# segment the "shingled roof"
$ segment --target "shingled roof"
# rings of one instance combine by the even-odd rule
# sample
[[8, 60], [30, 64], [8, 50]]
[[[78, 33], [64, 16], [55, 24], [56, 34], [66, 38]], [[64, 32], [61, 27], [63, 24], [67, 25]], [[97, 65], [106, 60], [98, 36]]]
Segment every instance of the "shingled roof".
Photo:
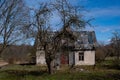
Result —
[[96, 46], [97, 42], [95, 32], [93, 31], [72, 31], [68, 29], [64, 30], [66, 31], [63, 30], [59, 32], [49, 32], [49, 34], [55, 38], [52, 39], [58, 38], [62, 39], [61, 42], [67, 42], [64, 44], [62, 43], [64, 47], [67, 47], [67, 49], [70, 48], [70, 50], [94, 50]]
[[85, 50], [90, 49], [94, 49], [96, 46], [97, 40], [96, 39], [95, 32], [93, 31], [77, 31], [79, 32], [76, 31], [72, 33], [77, 36], [77, 41], [75, 43], [75, 49], [87, 49]]
[[[63, 33], [63, 31], [59, 32], [60, 33], [56, 36], [61, 37], [61, 34], [63, 36], [64, 34], [64, 37], [68, 38], [72, 40], [74, 40], [71, 42], [72, 41], [66, 41], [67, 43], [66, 47], [70, 48], [69, 47], [71, 48], [72, 46], [73, 50], [94, 50], [96, 46], [97, 40], [96, 39], [95, 32], [93, 31], [77, 31], [65, 30], [67, 31]], [[74, 43], [73, 42], [74, 41]]]

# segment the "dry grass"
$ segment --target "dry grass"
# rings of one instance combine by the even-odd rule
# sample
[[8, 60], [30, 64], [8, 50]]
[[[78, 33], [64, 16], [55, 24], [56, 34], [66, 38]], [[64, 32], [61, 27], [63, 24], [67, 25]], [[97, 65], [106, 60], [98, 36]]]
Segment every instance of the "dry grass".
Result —
[[[73, 68], [72, 69], [67, 67], [67, 66], [62, 67], [62, 69], [58, 71], [56, 71], [56, 73], [52, 75], [49, 75], [47, 72], [47, 68], [44, 66], [34, 66], [34, 65], [32, 66], [28, 65], [24, 66], [18, 65], [9, 65], [4, 67], [0, 69], [0, 80], [120, 80], [120, 70], [114, 69], [112, 68], [110, 69], [102, 66], [105, 66], [102, 64], [97, 64], [95, 68], [92, 66], [77, 66]], [[105, 63], [109, 63], [108, 61]], [[111, 65], [111, 62], [110, 63]]]

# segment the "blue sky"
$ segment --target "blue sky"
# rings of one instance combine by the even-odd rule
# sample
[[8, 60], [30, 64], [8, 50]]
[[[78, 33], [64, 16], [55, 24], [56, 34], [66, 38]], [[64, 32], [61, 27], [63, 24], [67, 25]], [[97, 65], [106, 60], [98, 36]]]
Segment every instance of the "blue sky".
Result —
[[[115, 30], [120, 31], [120, 0], [69, 0], [72, 4], [84, 6], [87, 11], [84, 16], [86, 17], [84, 18], [94, 18], [94, 20], [90, 23], [95, 27], [87, 27], [87, 30], [95, 30], [98, 42], [99, 41], [105, 41], [103, 42], [108, 43], [112, 35], [112, 32], [117, 31]], [[39, 2], [44, 2], [49, 0], [26, 0], [27, 5], [32, 8], [36, 8], [38, 6]], [[57, 20], [60, 20], [55, 16], [53, 17]], [[50, 0], [52, 1], [54, 0]]]
[[95, 26], [94, 30], [96, 31], [97, 40], [100, 41], [108, 42], [110, 39], [112, 35], [110, 34], [113, 32], [117, 30], [120, 30], [120, 0], [82, 0], [80, 1], [84, 2], [85, 7], [89, 10], [91, 11], [88, 13], [87, 12], [87, 17], [92, 17], [96, 19], [93, 21], [92, 22], [93, 26]]

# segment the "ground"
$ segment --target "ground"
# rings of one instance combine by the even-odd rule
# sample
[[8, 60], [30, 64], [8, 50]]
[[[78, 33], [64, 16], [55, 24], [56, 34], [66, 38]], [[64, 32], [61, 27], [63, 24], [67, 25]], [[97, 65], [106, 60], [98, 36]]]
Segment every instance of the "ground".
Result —
[[8, 65], [8, 63], [4, 61], [4, 60], [0, 58], [0, 67], [7, 65]]
[[[110, 67], [111, 62], [113, 65], [112, 61], [107, 61], [102, 63], [95, 65], [97, 66], [77, 66], [71, 69], [67, 68], [68, 67], [63, 67], [63, 69], [59, 71], [56, 71], [56, 73], [52, 75], [49, 75], [47, 72], [47, 68], [45, 67], [36, 66], [32, 65], [9, 65], [5, 66], [0, 69], [0, 80], [120, 80], [120, 69], [114, 69], [111, 65]], [[109, 64], [109, 68], [108, 66]]]

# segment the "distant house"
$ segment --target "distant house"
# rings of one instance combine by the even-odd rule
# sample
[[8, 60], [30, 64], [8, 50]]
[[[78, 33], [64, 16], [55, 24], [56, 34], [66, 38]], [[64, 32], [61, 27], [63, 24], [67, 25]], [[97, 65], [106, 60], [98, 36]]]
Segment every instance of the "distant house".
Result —
[[[70, 65], [94, 65], [95, 63], [95, 51], [96, 39], [95, 32], [93, 31], [84, 31], [76, 32], [76, 31], [71, 33], [67, 32], [66, 35], [67, 33], [70, 37], [71, 35], [71, 34], [77, 37], [77, 40], [74, 42], [70, 42], [64, 45], [63, 48], [70, 49], [66, 51], [62, 50], [64, 51], [59, 51], [56, 55], [56, 64], [59, 65], [67, 64]], [[45, 55], [44, 50], [37, 50], [36, 55], [36, 63], [42, 65], [46, 65]], [[62, 42], [63, 43], [67, 42], [66, 39], [63, 39]]]

